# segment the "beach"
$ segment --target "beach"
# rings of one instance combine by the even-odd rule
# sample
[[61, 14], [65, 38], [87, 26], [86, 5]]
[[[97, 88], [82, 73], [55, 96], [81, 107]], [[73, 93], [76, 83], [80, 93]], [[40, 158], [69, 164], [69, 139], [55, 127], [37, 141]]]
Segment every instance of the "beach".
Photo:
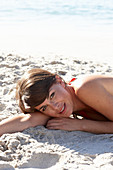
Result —
[[[60, 130], [49, 130], [42, 126], [27, 129], [22, 132], [18, 132], [11, 134], [5, 134], [0, 137], [0, 170], [27, 169], [36, 169], [67, 170], [76, 169], [80, 170], [97, 169], [105, 170], [107, 169], [111, 170], [113, 167], [113, 134], [94, 134], [85, 132], [75, 131], [71, 132]], [[0, 121], [15, 115], [22, 114], [19, 108], [15, 99], [15, 91], [16, 83], [21, 76], [29, 69], [34, 68], [42, 68], [57, 73], [61, 76], [66, 80], [70, 80], [70, 78], [80, 76], [78, 75], [93, 74], [104, 74], [111, 75], [113, 71], [113, 67], [111, 63], [102, 62], [85, 59], [80, 59], [76, 56], [66, 56], [55, 54], [49, 54], [45, 56], [37, 55], [24, 55], [17, 53], [12, 53], [2, 52], [0, 55], [0, 113]]]

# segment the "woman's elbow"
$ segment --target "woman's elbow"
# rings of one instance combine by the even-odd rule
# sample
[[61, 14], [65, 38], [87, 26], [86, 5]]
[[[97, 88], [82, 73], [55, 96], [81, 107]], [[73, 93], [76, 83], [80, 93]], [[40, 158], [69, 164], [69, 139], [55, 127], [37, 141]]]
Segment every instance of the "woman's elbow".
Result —
[[33, 113], [32, 113], [28, 115], [29, 128], [30, 127], [40, 126], [44, 126], [48, 123], [47, 122], [50, 118], [50, 117], [41, 113], [37, 112]]

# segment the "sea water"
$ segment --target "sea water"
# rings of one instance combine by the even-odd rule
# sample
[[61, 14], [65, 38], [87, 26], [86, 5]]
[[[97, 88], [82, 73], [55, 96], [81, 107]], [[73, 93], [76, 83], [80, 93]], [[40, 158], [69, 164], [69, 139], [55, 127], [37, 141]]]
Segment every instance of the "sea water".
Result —
[[59, 30], [65, 27], [65, 28], [69, 29], [73, 26], [73, 29], [77, 28], [81, 29], [90, 27], [95, 28], [103, 27], [106, 28], [113, 28], [113, 0], [0, 0], [0, 26], [12, 26], [17, 24], [19, 26], [26, 25], [30, 27], [36, 27], [42, 29], [44, 28], [42, 27], [53, 27], [57, 27]]

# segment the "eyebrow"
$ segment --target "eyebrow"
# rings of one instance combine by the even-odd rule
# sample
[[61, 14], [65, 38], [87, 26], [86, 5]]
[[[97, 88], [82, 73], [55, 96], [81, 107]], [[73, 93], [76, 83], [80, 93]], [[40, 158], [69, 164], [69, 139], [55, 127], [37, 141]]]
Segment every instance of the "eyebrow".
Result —
[[54, 88], [50, 88], [48, 92], [50, 93], [53, 89]]

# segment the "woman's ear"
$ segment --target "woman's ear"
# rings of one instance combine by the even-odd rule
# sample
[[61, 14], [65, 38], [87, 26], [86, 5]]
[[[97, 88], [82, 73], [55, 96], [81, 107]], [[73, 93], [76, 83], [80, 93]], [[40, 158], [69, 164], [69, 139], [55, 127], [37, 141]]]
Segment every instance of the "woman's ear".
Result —
[[55, 78], [56, 76], [56, 82], [61, 84], [61, 86], [65, 88], [66, 85], [62, 78], [60, 76], [56, 75]]

